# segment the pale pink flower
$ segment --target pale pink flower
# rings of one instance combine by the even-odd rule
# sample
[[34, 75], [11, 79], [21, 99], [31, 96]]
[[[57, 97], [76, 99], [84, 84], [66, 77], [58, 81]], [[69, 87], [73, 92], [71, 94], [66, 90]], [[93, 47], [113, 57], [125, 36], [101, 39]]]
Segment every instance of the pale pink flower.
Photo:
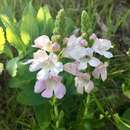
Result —
[[111, 47], [112, 49], [111, 41], [106, 39], [96, 38], [98, 37], [94, 34], [93, 33], [90, 37], [90, 39], [93, 39], [94, 40], [94, 44], [93, 44], [92, 48], [94, 51], [95, 52], [106, 57], [107, 58], [112, 58], [113, 57], [112, 53], [108, 51]]
[[42, 49], [46, 51], [49, 51], [50, 52], [51, 41], [48, 36], [44, 35], [40, 36], [36, 39], [34, 41], [34, 45], [31, 47], [34, 47]]
[[42, 64], [42, 68], [37, 74], [37, 79], [39, 80], [46, 79], [50, 76], [57, 76], [62, 70], [63, 72], [63, 64], [57, 60], [59, 59], [58, 58], [56, 54], [52, 53], [50, 53], [47, 60], [43, 62], [45, 63]]
[[48, 55], [45, 51], [41, 50], [38, 50], [38, 51], [34, 53], [33, 59], [28, 60], [25, 64], [30, 64], [29, 70], [32, 72], [39, 70], [40, 70], [37, 74], [37, 79], [39, 80], [46, 79], [50, 76], [57, 76], [62, 70], [63, 72], [63, 65], [62, 63], [58, 61], [58, 58], [56, 54], [52, 53], [51, 53]]
[[108, 64], [106, 63], [102, 64], [104, 63], [101, 64], [95, 68], [95, 69], [92, 73], [92, 74], [94, 77], [95, 78], [99, 79], [101, 76], [101, 78], [104, 82], [107, 78], [107, 68]]
[[93, 67], [99, 66], [98, 65], [102, 62], [100, 60], [93, 56], [93, 49], [89, 48], [86, 48], [86, 57], [81, 58], [79, 61], [79, 68], [78, 66], [79, 70], [85, 70], [87, 68], [88, 64]]
[[87, 45], [87, 41], [86, 43], [85, 40], [80, 37], [75, 37], [77, 36], [73, 35], [68, 38], [67, 47], [64, 49], [63, 54], [64, 57], [69, 58], [76, 60], [78, 60], [86, 55], [86, 48], [84, 46], [85, 42]]
[[75, 85], [77, 89], [77, 91], [79, 94], [83, 94], [84, 91], [88, 93], [89, 95], [94, 88], [94, 85], [92, 81], [87, 79], [88, 78], [83, 77], [85, 78], [81, 77], [75, 77]]
[[29, 69], [31, 72], [37, 71], [38, 70], [42, 68], [44, 62], [48, 59], [48, 55], [45, 51], [41, 50], [36, 51], [38, 52], [33, 53], [33, 59], [30, 59], [23, 64], [30, 64]]
[[60, 99], [63, 98], [66, 92], [66, 88], [65, 87], [61, 82], [61, 77], [59, 76], [55, 76], [57, 77], [49, 77], [48, 79], [44, 80], [38, 80], [35, 85], [34, 90], [35, 93], [41, 93], [42, 96], [46, 98], [51, 98], [53, 95], [57, 97], [56, 98]]
[[79, 68], [78, 70], [78, 65], [75, 61], [74, 63], [66, 63], [64, 66], [64, 71], [65, 71], [75, 76], [83, 78], [86, 77], [84, 78], [90, 79], [90, 75], [88, 73], [84, 73], [80, 72]]

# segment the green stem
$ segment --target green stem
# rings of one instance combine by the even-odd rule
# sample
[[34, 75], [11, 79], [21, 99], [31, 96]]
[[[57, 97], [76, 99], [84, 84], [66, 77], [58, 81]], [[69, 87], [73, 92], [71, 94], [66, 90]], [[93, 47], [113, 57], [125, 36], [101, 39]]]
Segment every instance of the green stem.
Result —
[[55, 123], [55, 128], [59, 128], [59, 113], [57, 105], [57, 101], [55, 97], [53, 99], [53, 108], [55, 120], [54, 119]]
[[105, 115], [105, 112], [103, 107], [98, 99], [94, 93], [93, 92], [93, 96], [96, 104], [98, 108], [102, 113], [103, 114]]
[[86, 100], [85, 109], [84, 114], [84, 118], [86, 118], [88, 114], [89, 105], [90, 101], [90, 95], [88, 93]]

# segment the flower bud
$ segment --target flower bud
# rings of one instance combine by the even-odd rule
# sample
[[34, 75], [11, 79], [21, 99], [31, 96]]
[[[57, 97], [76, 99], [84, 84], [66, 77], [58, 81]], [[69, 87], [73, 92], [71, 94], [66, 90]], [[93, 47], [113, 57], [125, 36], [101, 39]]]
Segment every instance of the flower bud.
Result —
[[59, 50], [60, 49], [60, 45], [59, 44], [55, 42], [55, 43], [52, 44], [52, 51], [55, 52]]

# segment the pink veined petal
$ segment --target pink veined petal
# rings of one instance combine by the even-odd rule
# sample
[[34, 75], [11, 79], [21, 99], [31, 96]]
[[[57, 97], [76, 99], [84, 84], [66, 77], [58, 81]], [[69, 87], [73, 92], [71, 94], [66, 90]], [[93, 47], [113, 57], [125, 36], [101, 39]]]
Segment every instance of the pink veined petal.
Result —
[[65, 86], [61, 83], [59, 83], [61, 82], [57, 83], [56, 87], [54, 88], [54, 92], [55, 96], [59, 99], [63, 98], [66, 92], [66, 90]]
[[66, 63], [64, 66], [64, 71], [65, 71], [73, 75], [76, 75], [78, 71], [78, 65], [75, 63]]
[[36, 39], [35, 39], [34, 43], [36, 44], [34, 45], [33, 46], [33, 47], [42, 48], [40, 49], [46, 48], [46, 46], [50, 41], [49, 37], [45, 35], [43, 35], [41, 36]]
[[102, 62], [100, 60], [94, 57], [90, 57], [92, 58], [87, 62], [93, 67], [99, 66], [98, 65]]
[[94, 88], [94, 85], [92, 81], [90, 80], [85, 87], [85, 90], [89, 95]]
[[75, 84], [77, 91], [77, 93], [82, 94], [83, 94], [84, 90], [84, 87], [82, 81], [79, 81], [81, 80], [77, 77], [75, 77]]
[[105, 66], [103, 69], [102, 67], [101, 74], [101, 78], [104, 82], [107, 78], [107, 70]]
[[51, 98], [53, 95], [53, 88], [50, 87], [52, 86], [46, 86], [46, 89], [42, 92], [41, 96], [47, 98]]
[[40, 50], [36, 51], [34, 54], [33, 52], [33, 57], [35, 60], [39, 60], [44, 61], [48, 59], [48, 54], [43, 50]]
[[40, 93], [46, 88], [44, 80], [40, 80], [36, 81], [34, 88], [34, 92], [36, 93]]
[[94, 68], [96, 69], [92, 72], [93, 77], [97, 79], [101, 78], [100, 77], [100, 73], [98, 68]]

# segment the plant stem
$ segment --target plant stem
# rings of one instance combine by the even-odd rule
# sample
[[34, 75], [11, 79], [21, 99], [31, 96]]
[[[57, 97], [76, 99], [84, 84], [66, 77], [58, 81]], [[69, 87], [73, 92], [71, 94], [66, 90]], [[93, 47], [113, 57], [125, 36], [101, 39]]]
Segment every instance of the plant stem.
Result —
[[90, 99], [90, 95], [88, 93], [86, 100], [85, 106], [84, 117], [85, 119], [87, 116], [89, 107]]
[[105, 113], [104, 109], [101, 104], [100, 102], [94, 93], [93, 92], [93, 96], [96, 104], [98, 108], [102, 113], [103, 114], [105, 115]]

